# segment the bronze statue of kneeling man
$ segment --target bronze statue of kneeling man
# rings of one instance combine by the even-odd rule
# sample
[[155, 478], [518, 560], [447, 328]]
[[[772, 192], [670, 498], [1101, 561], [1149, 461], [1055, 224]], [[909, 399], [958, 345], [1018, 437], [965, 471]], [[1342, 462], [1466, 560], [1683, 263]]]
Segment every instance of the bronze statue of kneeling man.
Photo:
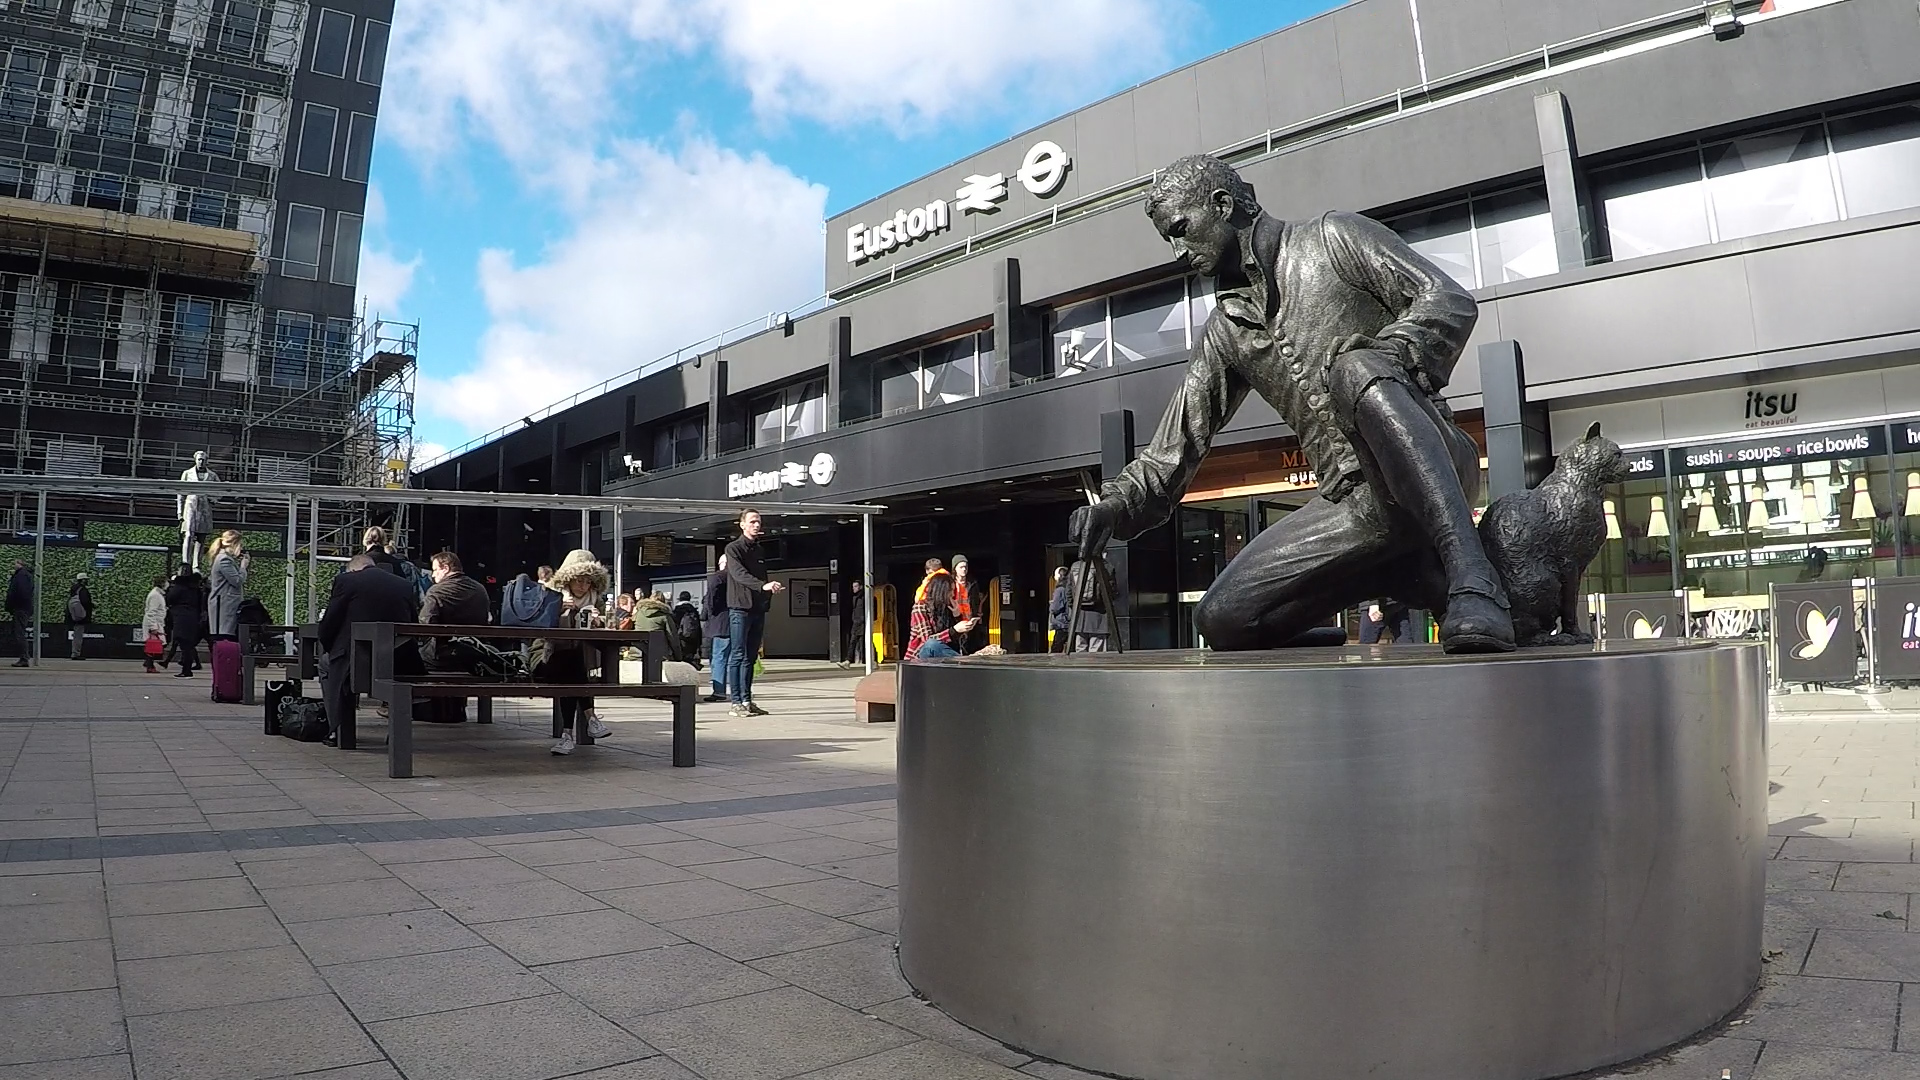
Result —
[[1075, 512], [1069, 529], [1084, 558], [1096, 557], [1112, 536], [1132, 537], [1164, 521], [1179, 503], [1212, 443], [1250, 391], [1259, 393], [1294, 431], [1319, 482], [1315, 498], [1254, 538], [1216, 579], [1196, 609], [1195, 628], [1215, 650], [1283, 647], [1350, 606], [1384, 594], [1436, 612], [1447, 652], [1505, 652], [1516, 647], [1506, 594], [1476, 532], [1468, 492], [1480, 491], [1479, 451], [1439, 397], [1476, 322], [1476, 304], [1468, 293], [1386, 227], [1362, 216], [1334, 211], [1306, 221], [1282, 221], [1263, 212], [1252, 188], [1223, 160], [1198, 154], [1175, 162], [1154, 182], [1145, 207], [1157, 230], [1194, 273], [1216, 277], [1216, 306], [1189, 357], [1187, 374], [1146, 451], [1103, 485], [1101, 500]]

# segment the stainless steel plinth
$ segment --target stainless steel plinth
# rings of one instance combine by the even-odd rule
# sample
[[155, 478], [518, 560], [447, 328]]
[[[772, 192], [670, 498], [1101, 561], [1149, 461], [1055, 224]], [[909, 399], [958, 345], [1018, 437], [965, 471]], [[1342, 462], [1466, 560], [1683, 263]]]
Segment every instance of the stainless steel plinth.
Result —
[[1261, 654], [1141, 653], [1113, 656], [982, 658], [905, 667], [901, 677], [899, 762], [900, 962], [910, 983], [958, 1021], [1028, 1052], [1106, 1074], [1169, 1080], [1540, 1080], [1638, 1058], [1706, 1028], [1740, 1005], [1760, 977], [1766, 784], [1762, 656], [1756, 645], [1615, 643], [1600, 649], [1535, 650], [1498, 658], [1446, 658], [1424, 646]]

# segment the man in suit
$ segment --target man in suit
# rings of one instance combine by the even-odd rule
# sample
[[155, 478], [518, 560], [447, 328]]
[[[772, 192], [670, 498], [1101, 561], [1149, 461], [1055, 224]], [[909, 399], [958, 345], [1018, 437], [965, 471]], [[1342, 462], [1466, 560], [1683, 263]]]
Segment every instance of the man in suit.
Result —
[[[334, 580], [318, 631], [319, 643], [324, 652], [322, 688], [330, 729], [328, 745], [336, 745], [341, 724], [358, 705], [352, 683], [352, 628], [355, 624], [380, 622], [413, 623], [418, 617], [413, 584], [382, 569], [369, 554], [360, 554]], [[409, 640], [395, 647], [394, 670], [396, 675], [415, 675], [424, 670], [415, 642]]]

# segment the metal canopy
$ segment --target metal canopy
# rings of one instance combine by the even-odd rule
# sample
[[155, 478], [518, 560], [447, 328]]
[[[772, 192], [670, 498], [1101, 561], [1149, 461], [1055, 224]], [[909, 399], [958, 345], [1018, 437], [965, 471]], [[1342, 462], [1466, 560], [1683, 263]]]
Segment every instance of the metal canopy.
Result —
[[0, 491], [135, 498], [193, 494], [283, 502], [290, 498], [330, 502], [468, 506], [550, 510], [674, 513], [734, 516], [750, 508], [769, 514], [875, 516], [887, 509], [880, 505], [732, 500], [698, 500], [609, 496], [553, 495], [408, 488], [400, 489], [305, 485], [287, 485], [228, 481], [208, 482], [110, 477], [67, 477], [0, 474]]

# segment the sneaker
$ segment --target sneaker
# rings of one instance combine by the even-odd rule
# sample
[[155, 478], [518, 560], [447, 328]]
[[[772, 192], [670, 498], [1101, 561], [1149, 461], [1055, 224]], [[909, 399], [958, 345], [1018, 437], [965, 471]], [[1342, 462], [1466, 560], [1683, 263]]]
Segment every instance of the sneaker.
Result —
[[563, 730], [561, 737], [550, 749], [550, 753], [560, 756], [570, 755], [576, 747], [576, 740], [571, 730]]
[[751, 716], [762, 716], [769, 715], [769, 711], [764, 709], [753, 702], [748, 702], [746, 706], [747, 714]]
[[27, 667], [31, 666], [29, 661], [24, 658], [19, 658], [10, 666], [17, 667]]
[[596, 715], [587, 719], [587, 732], [590, 737], [596, 739], [608, 738], [612, 733], [611, 727], [597, 717]]
[[191, 678], [192, 674], [186, 671], [176, 672], [173, 677], [182, 679]]
[[746, 705], [736, 703], [731, 705], [728, 711], [729, 717], [750, 717], [752, 714]]
[[[705, 696], [702, 700], [706, 703], [717, 703], [728, 702], [727, 695], [715, 693]], [[15, 665], [19, 667], [25, 665]]]

